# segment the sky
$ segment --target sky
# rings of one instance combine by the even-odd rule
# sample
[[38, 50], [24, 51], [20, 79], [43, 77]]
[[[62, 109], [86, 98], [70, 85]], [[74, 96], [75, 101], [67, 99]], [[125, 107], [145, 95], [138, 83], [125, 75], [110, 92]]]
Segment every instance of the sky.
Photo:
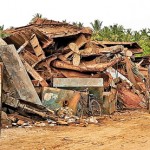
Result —
[[106, 26], [116, 24], [123, 25], [126, 29], [130, 28], [133, 30], [139, 30], [145, 28], [150, 28], [150, 0], [1, 0], [0, 5], [0, 25], [4, 25], [5, 28], [13, 27], [17, 27], [27, 25], [36, 13], [40, 13], [44, 17], [54, 20], [58, 21], [67, 20], [67, 22], [80, 22], [84, 23], [84, 26], [90, 26], [90, 22], [93, 22], [96, 18], [103, 22], [103, 26]]

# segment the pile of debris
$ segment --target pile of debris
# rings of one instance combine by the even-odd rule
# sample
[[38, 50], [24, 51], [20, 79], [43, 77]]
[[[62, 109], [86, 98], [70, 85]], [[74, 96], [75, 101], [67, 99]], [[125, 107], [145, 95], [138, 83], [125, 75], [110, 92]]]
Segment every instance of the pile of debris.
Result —
[[[9, 113], [16, 111], [23, 115], [29, 116], [26, 113], [36, 114], [44, 118], [48, 118], [54, 121], [58, 118], [62, 118], [56, 113], [58, 109], [69, 107], [73, 112], [74, 117], [67, 117], [69, 121], [74, 120], [74, 122], [79, 119], [77, 116], [89, 115], [95, 107], [97, 112], [96, 105], [100, 104], [101, 114], [110, 114], [116, 111], [117, 108], [121, 109], [125, 108], [146, 108], [149, 97], [147, 77], [148, 79], [148, 72], [147, 65], [142, 65], [143, 61], [135, 59], [134, 55], [143, 52], [142, 48], [136, 43], [128, 42], [117, 42], [93, 41], [91, 40], [92, 30], [89, 28], [81, 28], [68, 24], [45, 19], [37, 18], [32, 24], [22, 27], [5, 30], [5, 32], [8, 36], [2, 41], [0, 41], [0, 51], [1, 69], [1, 74], [3, 77], [3, 81], [1, 76], [1, 88], [3, 108], [6, 108]], [[94, 94], [94, 100], [99, 103], [92, 106], [89, 94]], [[83, 114], [78, 115], [79, 107]], [[91, 106], [88, 114], [86, 110], [91, 104]]]

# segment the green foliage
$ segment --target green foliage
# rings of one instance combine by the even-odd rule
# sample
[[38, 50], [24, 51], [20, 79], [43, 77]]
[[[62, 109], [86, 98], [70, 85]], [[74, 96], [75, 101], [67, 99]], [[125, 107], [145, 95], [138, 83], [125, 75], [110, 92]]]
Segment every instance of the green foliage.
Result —
[[1, 25], [0, 28], [0, 38], [4, 38], [8, 36], [7, 34], [3, 32], [4, 28], [4, 25]]
[[102, 41], [113, 41], [117, 42], [117, 41], [121, 42], [125, 41], [126, 42], [136, 42], [144, 49], [144, 53], [141, 55], [149, 55], [150, 53], [150, 29], [143, 29], [139, 31], [133, 31], [130, 29], [126, 29], [121, 25], [116, 24], [108, 26], [101, 27], [103, 22], [102, 22], [98, 20], [94, 20], [94, 21], [95, 22], [91, 23], [93, 30], [93, 32], [92, 39]]
[[78, 27], [83, 27], [83, 23], [79, 22], [73, 22], [72, 24]]
[[43, 17], [42, 14], [38, 13], [37, 12], [34, 16], [33, 14], [33, 17], [29, 23], [30, 24], [32, 24], [36, 19], [41, 18], [46, 19], [48, 18]]

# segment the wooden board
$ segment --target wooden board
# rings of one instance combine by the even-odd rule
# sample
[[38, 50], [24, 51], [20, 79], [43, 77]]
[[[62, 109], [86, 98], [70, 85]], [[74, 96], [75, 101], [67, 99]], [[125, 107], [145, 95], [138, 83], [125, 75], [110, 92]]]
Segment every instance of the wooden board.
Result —
[[20, 99], [31, 102], [37, 104], [41, 105], [41, 102], [36, 92], [28, 75], [24, 67], [23, 63], [22, 63], [18, 54], [14, 46], [12, 45], [7, 45], [3, 46], [0, 46], [0, 56], [8, 73], [11, 78], [13, 82], [13, 84], [17, 91], [20, 97]]
[[103, 78], [53, 78], [53, 87], [103, 87]]
[[37, 38], [35, 34], [31, 37], [31, 38], [30, 42], [34, 51], [36, 55], [39, 59], [39, 61], [46, 58], [44, 52], [41, 47]]

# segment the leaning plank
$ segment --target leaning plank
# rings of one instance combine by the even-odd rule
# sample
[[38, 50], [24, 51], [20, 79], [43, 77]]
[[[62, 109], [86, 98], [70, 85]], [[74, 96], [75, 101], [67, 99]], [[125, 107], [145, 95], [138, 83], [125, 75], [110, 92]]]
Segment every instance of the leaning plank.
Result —
[[137, 83], [135, 79], [134, 74], [132, 70], [131, 62], [128, 57], [125, 57], [126, 68], [127, 72], [128, 78], [136, 87], [137, 85]]
[[75, 44], [79, 47], [77, 48], [81, 48], [84, 44], [86, 44], [88, 40], [86, 39], [85, 35], [81, 34], [79, 37], [78, 39], [77, 37], [77, 41], [76, 39]]
[[36, 80], [38, 80], [41, 86], [46, 87], [48, 86], [48, 83], [40, 76], [38, 72], [34, 69], [22, 58], [21, 59], [28, 73]]
[[35, 90], [27, 73], [22, 62], [21, 61], [19, 56], [14, 46], [12, 45], [6, 45], [4, 46], [0, 46], [0, 56], [8, 73], [11, 78], [16, 89], [21, 99], [37, 104], [41, 104], [41, 102]]
[[30, 42], [34, 51], [36, 55], [39, 59], [40, 60], [44, 59], [45, 57], [46, 59], [44, 52], [41, 47], [37, 38], [35, 34], [33, 34], [30, 40]]
[[37, 56], [34, 55], [30, 52], [25, 50], [21, 53], [19, 53], [20, 57], [23, 57], [26, 62], [27, 62], [32, 66], [36, 64], [39, 60]]

